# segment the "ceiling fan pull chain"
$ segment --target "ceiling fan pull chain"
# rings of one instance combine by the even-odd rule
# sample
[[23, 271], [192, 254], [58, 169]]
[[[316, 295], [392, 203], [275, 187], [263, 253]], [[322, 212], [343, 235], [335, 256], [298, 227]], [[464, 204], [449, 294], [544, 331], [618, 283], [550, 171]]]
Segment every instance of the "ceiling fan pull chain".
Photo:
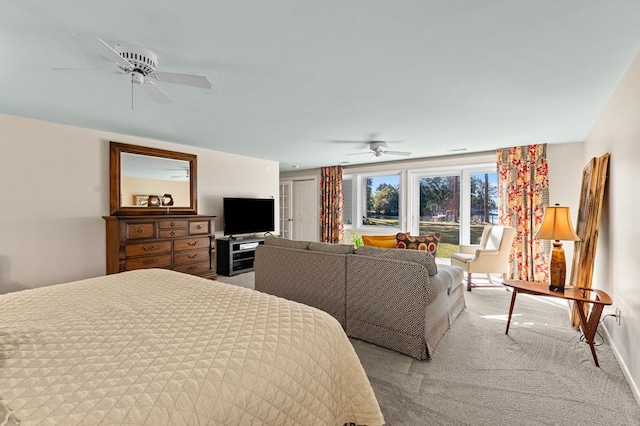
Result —
[[131, 108], [133, 111], [134, 107], [134, 77], [132, 73], [131, 78]]

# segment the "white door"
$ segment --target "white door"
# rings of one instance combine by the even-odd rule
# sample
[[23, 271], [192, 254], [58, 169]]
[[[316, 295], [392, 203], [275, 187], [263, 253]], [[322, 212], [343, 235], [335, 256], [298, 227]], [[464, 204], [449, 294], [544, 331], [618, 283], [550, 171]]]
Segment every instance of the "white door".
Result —
[[292, 191], [293, 225], [292, 240], [318, 241], [318, 208], [317, 203], [318, 199], [317, 190], [317, 181], [313, 179], [311, 180], [294, 180], [292, 183]]
[[281, 181], [279, 187], [279, 205], [280, 203], [279, 221], [280, 237], [287, 239], [292, 239], [293, 217], [291, 204], [292, 196], [292, 181], [288, 180], [289, 181]]

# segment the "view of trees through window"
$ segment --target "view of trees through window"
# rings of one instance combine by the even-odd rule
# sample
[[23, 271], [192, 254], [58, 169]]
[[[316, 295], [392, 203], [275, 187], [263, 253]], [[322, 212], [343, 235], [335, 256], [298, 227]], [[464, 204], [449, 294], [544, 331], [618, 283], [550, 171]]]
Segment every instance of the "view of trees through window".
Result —
[[488, 223], [493, 224], [498, 224], [498, 207], [497, 203], [498, 199], [497, 173], [476, 173], [471, 175], [471, 215], [470, 219], [471, 233], [470, 244], [479, 244], [484, 225]]
[[[443, 176], [420, 177], [419, 194], [419, 212], [420, 218], [419, 227], [420, 235], [428, 235], [440, 232], [440, 242], [437, 257], [449, 257], [458, 250], [460, 242], [460, 206], [461, 188], [459, 175]], [[470, 176], [470, 225], [470, 244], [479, 244], [484, 224], [497, 222], [497, 173], [475, 173]]]
[[364, 178], [363, 183], [365, 190], [365, 197], [366, 207], [363, 219], [363, 225], [386, 226], [399, 227], [399, 207], [400, 175], [391, 175], [389, 176], [380, 176]]
[[[493, 171], [467, 173], [458, 170], [449, 175], [418, 175], [418, 186], [409, 194], [404, 195], [411, 200], [414, 209], [409, 218], [419, 217], [418, 230], [420, 235], [440, 234], [440, 241], [437, 256], [445, 258], [458, 251], [461, 234], [469, 235], [469, 243], [479, 244], [484, 225], [498, 223], [497, 187], [497, 173]], [[362, 225], [400, 228], [400, 192], [405, 189], [400, 188], [400, 174], [379, 176], [362, 176], [362, 193], [358, 195], [359, 209], [362, 213]], [[352, 224], [356, 208], [352, 201], [354, 196], [355, 182], [351, 177], [345, 180], [345, 224]], [[468, 193], [461, 193], [462, 186], [469, 188]], [[414, 229], [415, 224], [408, 223], [409, 229]], [[461, 206], [466, 206], [462, 217]], [[461, 226], [465, 227], [465, 232], [461, 232]]]
[[420, 235], [429, 235], [440, 232], [440, 241], [437, 254], [438, 257], [449, 257], [459, 247], [460, 231], [460, 176], [456, 175], [448, 176], [433, 176], [419, 178], [419, 227]]

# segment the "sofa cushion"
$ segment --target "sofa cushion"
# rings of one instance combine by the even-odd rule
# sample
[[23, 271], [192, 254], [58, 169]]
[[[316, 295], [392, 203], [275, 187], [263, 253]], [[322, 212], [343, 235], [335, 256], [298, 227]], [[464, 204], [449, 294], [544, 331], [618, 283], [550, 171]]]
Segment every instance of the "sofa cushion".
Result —
[[295, 249], [306, 250], [308, 249], [309, 241], [297, 241], [285, 239], [273, 236], [266, 236], [264, 244], [270, 246], [275, 246], [279, 247]]
[[362, 239], [364, 244], [368, 246], [380, 247], [383, 248], [396, 248], [397, 243], [395, 235], [362, 235]]
[[435, 233], [432, 235], [418, 236], [414, 236], [398, 233], [396, 236], [396, 247], [400, 249], [410, 249], [424, 251], [428, 251], [435, 256], [440, 238], [440, 233]]
[[354, 249], [353, 245], [343, 244], [336, 244], [321, 242], [309, 242], [308, 246], [308, 250], [328, 253], [341, 254], [350, 254], [354, 253]]
[[363, 246], [356, 249], [355, 254], [357, 255], [374, 256], [378, 256], [396, 260], [413, 262], [423, 266], [427, 269], [429, 276], [435, 276], [438, 272], [437, 265], [433, 256], [430, 252], [426, 251], [395, 249], [389, 249], [367, 246]]
[[370, 246], [365, 245], [365, 246], [358, 247], [355, 251], [355, 254], [359, 255], [372, 256], [381, 256], [386, 253], [389, 249]]

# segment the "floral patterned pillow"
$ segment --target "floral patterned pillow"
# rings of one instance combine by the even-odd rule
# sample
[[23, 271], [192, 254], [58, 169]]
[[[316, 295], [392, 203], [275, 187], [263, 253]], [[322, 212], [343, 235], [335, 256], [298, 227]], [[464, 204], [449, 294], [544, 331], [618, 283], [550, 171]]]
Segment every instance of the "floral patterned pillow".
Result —
[[411, 249], [428, 251], [435, 257], [440, 237], [440, 233], [434, 233], [433, 235], [417, 236], [413, 236], [402, 233], [398, 233], [396, 236], [396, 247], [400, 249]]

